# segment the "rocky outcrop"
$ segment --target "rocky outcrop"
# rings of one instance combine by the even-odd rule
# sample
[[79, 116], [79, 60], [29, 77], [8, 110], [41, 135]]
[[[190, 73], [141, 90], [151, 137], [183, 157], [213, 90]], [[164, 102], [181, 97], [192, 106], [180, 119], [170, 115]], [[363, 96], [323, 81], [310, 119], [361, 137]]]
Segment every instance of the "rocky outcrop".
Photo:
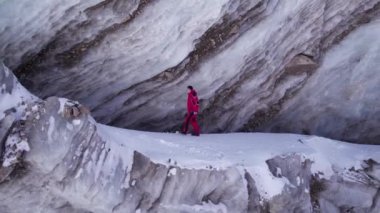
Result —
[[[174, 0], [163, 1], [136, 0], [127, 2], [116, 0], [93, 0], [82, 2], [71, 0], [63, 2], [42, 2], [30, 4], [31, 0], [21, 2], [5, 1], [0, 8], [0, 55], [21, 79], [26, 86], [41, 97], [58, 96], [78, 100], [88, 106], [98, 121], [115, 126], [154, 131], [178, 129], [185, 108], [186, 86], [191, 83], [199, 91], [202, 108], [201, 119], [203, 132], [249, 131], [302, 132], [361, 143], [379, 143], [378, 127], [379, 79], [376, 74], [378, 34], [379, 0], [307, 0], [297, 1], [259, 0], [255, 1], [241, 0], [184, 1], [180, 3]], [[352, 31], [359, 37], [360, 42], [353, 38]], [[360, 50], [354, 54], [349, 48]]]

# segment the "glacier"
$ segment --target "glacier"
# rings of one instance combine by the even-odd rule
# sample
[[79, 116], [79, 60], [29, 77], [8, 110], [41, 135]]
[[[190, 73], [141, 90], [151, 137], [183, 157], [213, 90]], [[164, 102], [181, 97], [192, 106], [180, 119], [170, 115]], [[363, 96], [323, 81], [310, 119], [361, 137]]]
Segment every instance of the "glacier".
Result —
[[336, 141], [321, 137], [291, 134], [245, 133], [217, 134], [205, 134], [200, 137], [186, 136], [174, 133], [156, 133], [122, 129], [97, 123], [90, 115], [90, 110], [78, 102], [56, 97], [52, 97], [42, 100], [31, 94], [19, 83], [11, 71], [2, 64], [0, 71], [0, 82], [3, 88], [0, 99], [13, 100], [11, 104], [5, 101], [0, 101], [0, 110], [3, 114], [0, 124], [0, 157], [0, 212], [5, 213], [68, 212], [81, 213], [94, 212], [98, 213], [115, 212], [203, 212], [339, 212], [343, 211], [366, 212], [380, 212], [380, 147], [376, 145], [362, 145]]
[[[193, 0], [189, 1], [167, 0], [38, 0], [0, 0], [0, 213], [130, 213], [156, 212], [161, 213], [236, 213], [255, 212], [292, 213], [296, 212], [331, 213], [348, 212], [379, 213], [380, 207], [380, 0]], [[199, 93], [201, 108], [199, 118], [203, 133], [200, 138], [176, 133], [183, 120], [186, 104], [186, 88], [192, 84]]]

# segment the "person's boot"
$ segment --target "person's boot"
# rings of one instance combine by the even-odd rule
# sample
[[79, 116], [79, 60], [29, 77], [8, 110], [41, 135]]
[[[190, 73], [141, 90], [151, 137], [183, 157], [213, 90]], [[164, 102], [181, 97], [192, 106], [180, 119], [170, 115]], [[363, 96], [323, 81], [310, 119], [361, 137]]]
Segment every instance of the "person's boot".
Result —
[[200, 134], [198, 133], [192, 133], [192, 136], [200, 136]]

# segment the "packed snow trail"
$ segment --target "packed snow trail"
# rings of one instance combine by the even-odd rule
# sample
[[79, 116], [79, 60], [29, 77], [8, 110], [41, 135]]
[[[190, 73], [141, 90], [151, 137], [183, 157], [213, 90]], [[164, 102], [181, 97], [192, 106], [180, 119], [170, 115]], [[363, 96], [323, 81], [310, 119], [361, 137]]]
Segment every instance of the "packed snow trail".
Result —
[[262, 195], [266, 195], [268, 199], [280, 193], [288, 180], [276, 178], [269, 172], [266, 160], [279, 156], [295, 153], [303, 155], [305, 159], [309, 159], [313, 161], [312, 168], [313, 173], [322, 172], [327, 180], [334, 173], [333, 168], [337, 171], [342, 171], [347, 170], [354, 166], [357, 169], [361, 168], [362, 161], [371, 158], [380, 163], [380, 146], [374, 145], [359, 145], [332, 140], [320, 137], [291, 134], [244, 133], [216, 134], [204, 134], [199, 137], [194, 137], [190, 135], [184, 136], [180, 134], [166, 133], [155, 133], [121, 129], [104, 125], [98, 124], [98, 129], [101, 136], [109, 141], [115, 142], [113, 149], [119, 150], [122, 155], [123, 150], [137, 150], [143, 154], [150, 157], [152, 161], [164, 164], [171, 164], [186, 168], [195, 168], [199, 169], [212, 168], [222, 169], [230, 167], [238, 167], [242, 171], [247, 170], [255, 177]]

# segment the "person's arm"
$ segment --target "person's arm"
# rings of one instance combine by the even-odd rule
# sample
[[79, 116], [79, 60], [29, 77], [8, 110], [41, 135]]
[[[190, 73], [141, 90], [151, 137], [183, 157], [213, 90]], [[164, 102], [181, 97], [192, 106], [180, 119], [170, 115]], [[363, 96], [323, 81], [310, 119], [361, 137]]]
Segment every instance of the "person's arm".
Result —
[[195, 95], [193, 95], [192, 98], [192, 107], [194, 114], [197, 114], [198, 109], [199, 105], [198, 97]]

